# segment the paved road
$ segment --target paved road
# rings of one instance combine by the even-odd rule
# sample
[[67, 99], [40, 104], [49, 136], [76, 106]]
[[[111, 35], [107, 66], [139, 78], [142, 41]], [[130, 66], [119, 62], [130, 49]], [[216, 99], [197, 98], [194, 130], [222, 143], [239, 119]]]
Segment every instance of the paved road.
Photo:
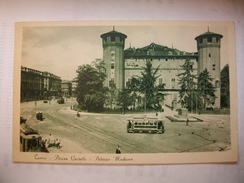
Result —
[[[182, 122], [171, 122], [165, 118], [165, 115], [171, 115], [176, 112], [168, 111], [159, 114], [165, 121], [165, 134], [133, 133], [126, 133], [126, 118], [131, 115], [113, 115], [99, 114], [81, 113], [81, 117], [77, 117], [75, 111], [70, 110], [70, 106], [76, 102], [74, 100], [70, 100], [63, 104], [57, 104], [55, 100], [50, 103], [52, 104], [44, 103], [39, 100], [36, 107], [34, 102], [24, 103], [21, 104], [21, 114], [28, 119], [28, 123], [33, 128], [39, 131], [43, 138], [43, 139], [48, 138], [49, 134], [61, 140], [62, 149], [49, 148], [49, 152], [86, 153], [115, 153], [115, 149], [117, 145], [121, 146], [122, 153], [155, 153], [178, 152], [199, 152], [212, 151], [227, 150], [231, 148], [230, 139], [230, 123], [229, 125], [230, 115], [195, 115], [195, 116], [204, 120], [204, 122], [190, 122], [188, 126]], [[35, 111], [42, 111], [45, 119], [41, 122], [36, 120], [35, 115]], [[150, 116], [156, 114], [146, 114]]]

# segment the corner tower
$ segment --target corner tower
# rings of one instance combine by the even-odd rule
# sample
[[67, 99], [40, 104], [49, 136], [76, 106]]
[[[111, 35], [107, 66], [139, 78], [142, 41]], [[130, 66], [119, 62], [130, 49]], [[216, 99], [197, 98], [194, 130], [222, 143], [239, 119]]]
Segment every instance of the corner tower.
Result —
[[215, 87], [216, 91], [215, 94], [217, 98], [216, 98], [214, 106], [218, 108], [220, 108], [220, 55], [221, 39], [223, 36], [219, 34], [211, 32], [207, 31], [207, 32], [196, 37], [195, 40], [197, 41], [198, 57], [198, 75], [206, 68], [213, 79], [212, 83]]
[[124, 50], [125, 40], [127, 37], [125, 34], [115, 31], [113, 27], [113, 30], [109, 32], [105, 33], [100, 36], [102, 38], [103, 52], [103, 59], [105, 63], [105, 65], [107, 77], [105, 81], [105, 86], [111, 87], [114, 83], [116, 87], [116, 89], [120, 90], [124, 88]]

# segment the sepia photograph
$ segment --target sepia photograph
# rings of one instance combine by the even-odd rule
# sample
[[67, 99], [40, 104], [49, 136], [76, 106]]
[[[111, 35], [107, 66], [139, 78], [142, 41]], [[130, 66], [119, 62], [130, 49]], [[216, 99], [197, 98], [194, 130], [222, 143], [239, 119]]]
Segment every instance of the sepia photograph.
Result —
[[94, 164], [119, 164], [123, 165], [146, 164], [218, 163], [232, 163], [238, 161], [237, 123], [236, 72], [234, 22], [188, 21], [81, 21], [79, 22], [17, 22], [15, 29], [15, 41], [13, 111], [13, 161], [29, 163]]

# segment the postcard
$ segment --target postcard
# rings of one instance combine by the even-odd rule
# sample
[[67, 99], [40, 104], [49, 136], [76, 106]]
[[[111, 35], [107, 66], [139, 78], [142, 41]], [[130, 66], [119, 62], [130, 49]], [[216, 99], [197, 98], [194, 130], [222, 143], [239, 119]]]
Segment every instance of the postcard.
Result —
[[15, 32], [14, 84], [13, 93], [13, 161], [17, 163], [89, 164], [102, 165], [141, 165], [207, 163], [234, 163], [238, 161], [237, 93], [234, 22], [190, 21], [79, 21], [71, 22], [17, 22]]

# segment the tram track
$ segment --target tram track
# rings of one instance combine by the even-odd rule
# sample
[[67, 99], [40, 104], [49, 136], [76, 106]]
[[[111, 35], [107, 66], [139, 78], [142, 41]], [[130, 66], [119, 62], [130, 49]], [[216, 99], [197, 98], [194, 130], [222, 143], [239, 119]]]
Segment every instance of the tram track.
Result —
[[[21, 113], [24, 117], [28, 117], [28, 123], [35, 129], [40, 131], [44, 138], [48, 137], [50, 132], [56, 137], [61, 139], [63, 138], [68, 140], [63, 142], [72, 142], [75, 144], [69, 146], [70, 148], [66, 152], [72, 152], [72, 147], [74, 147], [74, 153], [79, 152], [80, 153], [84, 152], [99, 153], [115, 153], [115, 149], [117, 145], [121, 145], [122, 153], [152, 153], [191, 152], [196, 152], [205, 150], [208, 151], [218, 151], [220, 146], [224, 151], [222, 147], [229, 146], [226, 142], [221, 144], [223, 138], [219, 140], [219, 138], [216, 134], [215, 130], [220, 130], [216, 127], [225, 125], [227, 123], [223, 120], [217, 124], [215, 123], [203, 123], [197, 126], [194, 124], [190, 127], [180, 124], [166, 123], [166, 134], [128, 133], [126, 132], [126, 116], [122, 115], [89, 114], [81, 113], [80, 117], [76, 117], [76, 112], [72, 112], [67, 110], [71, 103], [60, 104], [52, 103], [51, 105], [47, 104], [40, 104], [36, 106], [27, 105], [22, 109]], [[37, 111], [43, 111], [44, 120], [41, 122], [36, 119], [35, 115]], [[216, 143], [209, 142], [208, 139], [212, 140], [216, 140]], [[192, 132], [199, 135], [200, 136], [193, 135]], [[223, 127], [222, 131], [226, 129]]]
[[[153, 153], [162, 152], [162, 150], [156, 148], [144, 143], [133, 140], [133, 138], [130, 138], [123, 136], [127, 134], [126, 130], [126, 126], [124, 131], [125, 133], [122, 132], [122, 135], [118, 134], [115, 133], [110, 130], [106, 130], [102, 128], [100, 128], [96, 126], [92, 123], [96, 117], [90, 115], [82, 116], [78, 118], [71, 114], [64, 114], [60, 113], [58, 108], [54, 109], [52, 109], [48, 115], [49, 118], [53, 118], [53, 122], [59, 120], [59, 123], [63, 123], [72, 127], [80, 131], [84, 135], [86, 134], [92, 136], [94, 141], [102, 142], [107, 144], [108, 145], [113, 148], [118, 144], [123, 148], [123, 152], [130, 153]], [[133, 134], [131, 134], [131, 137], [133, 137]], [[140, 135], [144, 135], [146, 134], [142, 134]], [[156, 134], [154, 135], [158, 135], [160, 134]]]

